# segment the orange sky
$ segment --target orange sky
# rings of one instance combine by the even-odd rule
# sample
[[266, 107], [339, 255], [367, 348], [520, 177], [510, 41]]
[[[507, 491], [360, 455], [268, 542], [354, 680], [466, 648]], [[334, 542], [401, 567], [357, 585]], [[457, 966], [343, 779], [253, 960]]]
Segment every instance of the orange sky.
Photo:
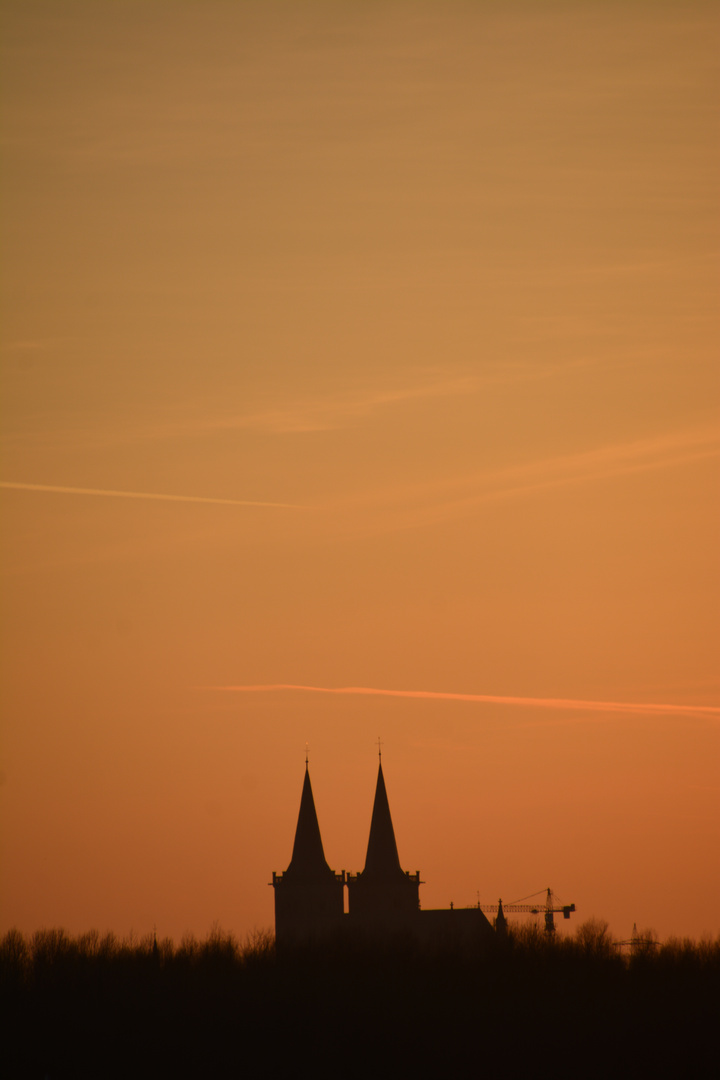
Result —
[[[238, 934], [273, 923], [271, 872], [287, 868], [300, 796], [306, 740], [326, 855], [334, 869], [361, 870], [370, 822], [378, 733], [402, 865], [423, 872], [423, 906], [511, 900], [550, 886], [584, 918], [605, 917], [623, 938], [636, 922], [666, 935], [720, 933], [719, 414], [718, 5], [692, 2], [295, 2], [2, 0], [1, 338], [2, 700], [0, 815], [0, 926], [204, 934], [215, 920]], [[279, 686], [429, 692], [428, 696], [333, 694]]]

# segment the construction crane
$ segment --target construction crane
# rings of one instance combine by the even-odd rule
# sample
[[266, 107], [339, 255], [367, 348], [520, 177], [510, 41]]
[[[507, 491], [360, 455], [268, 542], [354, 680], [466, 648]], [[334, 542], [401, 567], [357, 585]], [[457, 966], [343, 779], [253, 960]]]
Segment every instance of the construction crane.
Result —
[[[549, 887], [545, 893], [542, 891], [504, 906], [500, 898], [498, 904], [496, 918], [496, 923], [505, 924], [505, 912], [519, 913], [544, 914], [545, 930], [549, 935], [555, 933], [554, 915], [562, 913], [564, 919], [569, 919], [571, 913], [576, 911], [574, 903], [567, 905], [562, 904]], [[478, 905], [482, 911], [488, 913], [492, 913], [496, 911], [495, 905]], [[525, 903], [545, 895], [545, 902]]]

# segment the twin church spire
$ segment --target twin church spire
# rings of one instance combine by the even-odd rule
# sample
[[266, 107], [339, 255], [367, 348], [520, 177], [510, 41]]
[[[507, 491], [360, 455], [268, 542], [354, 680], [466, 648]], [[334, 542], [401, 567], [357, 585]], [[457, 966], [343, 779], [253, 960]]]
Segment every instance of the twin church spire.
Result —
[[[379, 767], [364, 870], [357, 874], [333, 873], [325, 858], [306, 757], [306, 768], [291, 861], [283, 875], [274, 873], [272, 882], [275, 892], [276, 938], [281, 944], [313, 939], [339, 931], [341, 926], [393, 932], [409, 928], [419, 913], [419, 873], [411, 874], [401, 868], [381, 761]], [[344, 885], [348, 887], [348, 913], [344, 909]]]
[[[389, 878], [402, 872], [382, 767], [381, 756], [379, 752], [379, 767], [364, 870], [362, 874], [380, 878]], [[308, 759], [306, 750], [305, 773], [291, 861], [286, 872], [300, 874], [332, 873], [325, 857], [309, 773]]]
[[[378, 749], [379, 765], [365, 865], [363, 874], [379, 878], [388, 878], [402, 873], [381, 761], [381, 744], [378, 738]], [[306, 748], [304, 781], [291, 861], [286, 872], [307, 875], [332, 872], [325, 858], [309, 773], [308, 756]]]

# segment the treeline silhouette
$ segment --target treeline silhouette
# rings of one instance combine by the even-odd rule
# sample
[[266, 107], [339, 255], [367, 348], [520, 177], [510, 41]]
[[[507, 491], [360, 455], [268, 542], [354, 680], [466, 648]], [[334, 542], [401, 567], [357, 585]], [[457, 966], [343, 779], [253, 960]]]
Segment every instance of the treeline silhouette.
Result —
[[406, 939], [380, 944], [357, 937], [277, 953], [272, 934], [258, 931], [241, 942], [216, 927], [203, 942], [187, 935], [179, 944], [152, 937], [123, 939], [92, 931], [74, 939], [60, 929], [42, 930], [27, 938], [14, 929], [0, 939], [0, 1004], [5, 1032], [0, 1070], [5, 1077], [226, 1076], [308, 1077], [501, 1076], [714, 1075], [720, 1002], [720, 940], [675, 940], [638, 947], [630, 954], [619, 949], [602, 921], [581, 924], [574, 936], [550, 938], [533, 924], [515, 927], [493, 949], [421, 948]]

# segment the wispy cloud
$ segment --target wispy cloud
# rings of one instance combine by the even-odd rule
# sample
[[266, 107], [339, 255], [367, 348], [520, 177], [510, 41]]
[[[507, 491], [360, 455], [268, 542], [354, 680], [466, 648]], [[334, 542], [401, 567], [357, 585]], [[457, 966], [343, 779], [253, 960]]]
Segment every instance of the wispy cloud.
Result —
[[720, 426], [705, 426], [665, 433], [654, 437], [610, 444], [581, 451], [443, 478], [433, 482], [376, 489], [348, 499], [345, 507], [386, 508], [396, 527], [412, 527], [463, 515], [482, 504], [524, 497], [558, 488], [600, 481], [643, 472], [684, 466], [720, 456]]
[[[155, 408], [142, 420], [135, 416], [127, 422], [100, 425], [90, 417], [74, 418], [72, 427], [53, 427], [52, 440], [66, 444], [101, 447], [138, 442], [157, 442], [211, 436], [215, 433], [254, 432], [282, 436], [319, 432], [330, 432], [361, 426], [376, 414], [412, 403], [473, 396], [492, 387], [540, 381], [562, 376], [571, 370], [592, 365], [593, 359], [581, 358], [571, 361], [537, 363], [529, 360], [486, 362], [481, 372], [462, 370], [452, 373], [429, 367], [405, 373], [406, 382], [344, 392], [336, 391], [279, 399], [269, 406], [258, 402], [251, 404], [243, 411], [228, 409], [227, 394], [221, 402], [214, 398], [199, 402], [196, 398]], [[48, 438], [47, 428], [26, 428], [3, 432], [3, 440], [8, 444]], [[13, 348], [19, 355], [43, 347], [43, 342], [13, 342]]]
[[[488, 386], [502, 383], [542, 379], [559, 371], [555, 366], [515, 363], [489, 365], [482, 374], [461, 371], [449, 376], [446, 372], [426, 368], [406, 375], [408, 381], [344, 392], [338, 390], [276, 399], [270, 404], [258, 402], [247, 404], [244, 411], [229, 408], [227, 393], [220, 402], [216, 397], [199, 401], [195, 398], [156, 408], [140, 422], [136, 415], [128, 422], [101, 425], [89, 418], [75, 418], [71, 427], [53, 429], [53, 439], [75, 445], [105, 446], [135, 442], [153, 442], [202, 437], [219, 433], [247, 431], [281, 436], [325, 431], [330, 432], [361, 424], [378, 412], [409, 403], [473, 395]], [[45, 427], [3, 432], [4, 442], [15, 442], [48, 437]], [[40, 343], [17, 341], [15, 350], [18, 354], [40, 347]]]
[[328, 431], [340, 428], [350, 421], [366, 417], [378, 410], [411, 401], [464, 395], [477, 392], [484, 379], [474, 376], [458, 376], [458, 377], [356, 395], [299, 400], [272, 408], [234, 417], [221, 418], [213, 425], [219, 428], [240, 428], [262, 430], [277, 434]]
[[516, 361], [488, 362], [481, 371], [457, 371], [449, 376], [446, 370], [427, 368], [404, 374], [407, 380], [394, 385], [302, 396], [278, 401], [270, 407], [256, 406], [245, 412], [228, 413], [208, 404], [203, 415], [182, 417], [132, 432], [139, 437], [154, 438], [200, 434], [215, 431], [250, 430], [282, 435], [338, 430], [370, 418], [373, 414], [411, 403], [474, 395], [491, 386], [537, 381], [554, 377], [594, 362], [586, 358], [569, 362], [539, 363]]
[[210, 687], [204, 689], [247, 693], [293, 691], [338, 695], [376, 696], [430, 700], [454, 701], [551, 710], [566, 710], [612, 714], [709, 716], [720, 717], [720, 706], [707, 706], [674, 704], [596, 701], [595, 700], [488, 695], [417, 690], [399, 690], [365, 687], [321, 687], [296, 684], [268, 684], [264, 685], [237, 685]]
[[519, 494], [539, 489], [613, 477], [630, 473], [670, 467], [720, 455], [720, 427], [705, 427], [666, 433], [656, 437], [610, 444], [570, 454], [533, 461], [485, 475], [484, 479], [492, 489], [485, 494], [501, 496]]
[[9, 341], [0, 345], [0, 353], [5, 353], [10, 354], [32, 352], [44, 349], [49, 345], [53, 344], [60, 339], [49, 338], [45, 339], [26, 339]]
[[499, 362], [487, 364], [481, 373], [461, 372], [451, 376], [430, 371], [419, 372], [414, 382], [404, 385], [349, 395], [301, 399], [243, 415], [218, 419], [213, 426], [221, 428], [241, 428], [261, 430], [279, 434], [334, 430], [366, 417], [377, 411], [410, 402], [473, 395], [490, 386], [541, 380], [561, 374], [573, 368], [586, 366], [593, 361], [582, 359], [564, 363]]
[[306, 509], [298, 504], [264, 501], [230, 499], [172, 494], [95, 489], [4, 481], [0, 481], [0, 488], [37, 492], [93, 496], [190, 503], [200, 503], [233, 506], [260, 507], [291, 509]]

